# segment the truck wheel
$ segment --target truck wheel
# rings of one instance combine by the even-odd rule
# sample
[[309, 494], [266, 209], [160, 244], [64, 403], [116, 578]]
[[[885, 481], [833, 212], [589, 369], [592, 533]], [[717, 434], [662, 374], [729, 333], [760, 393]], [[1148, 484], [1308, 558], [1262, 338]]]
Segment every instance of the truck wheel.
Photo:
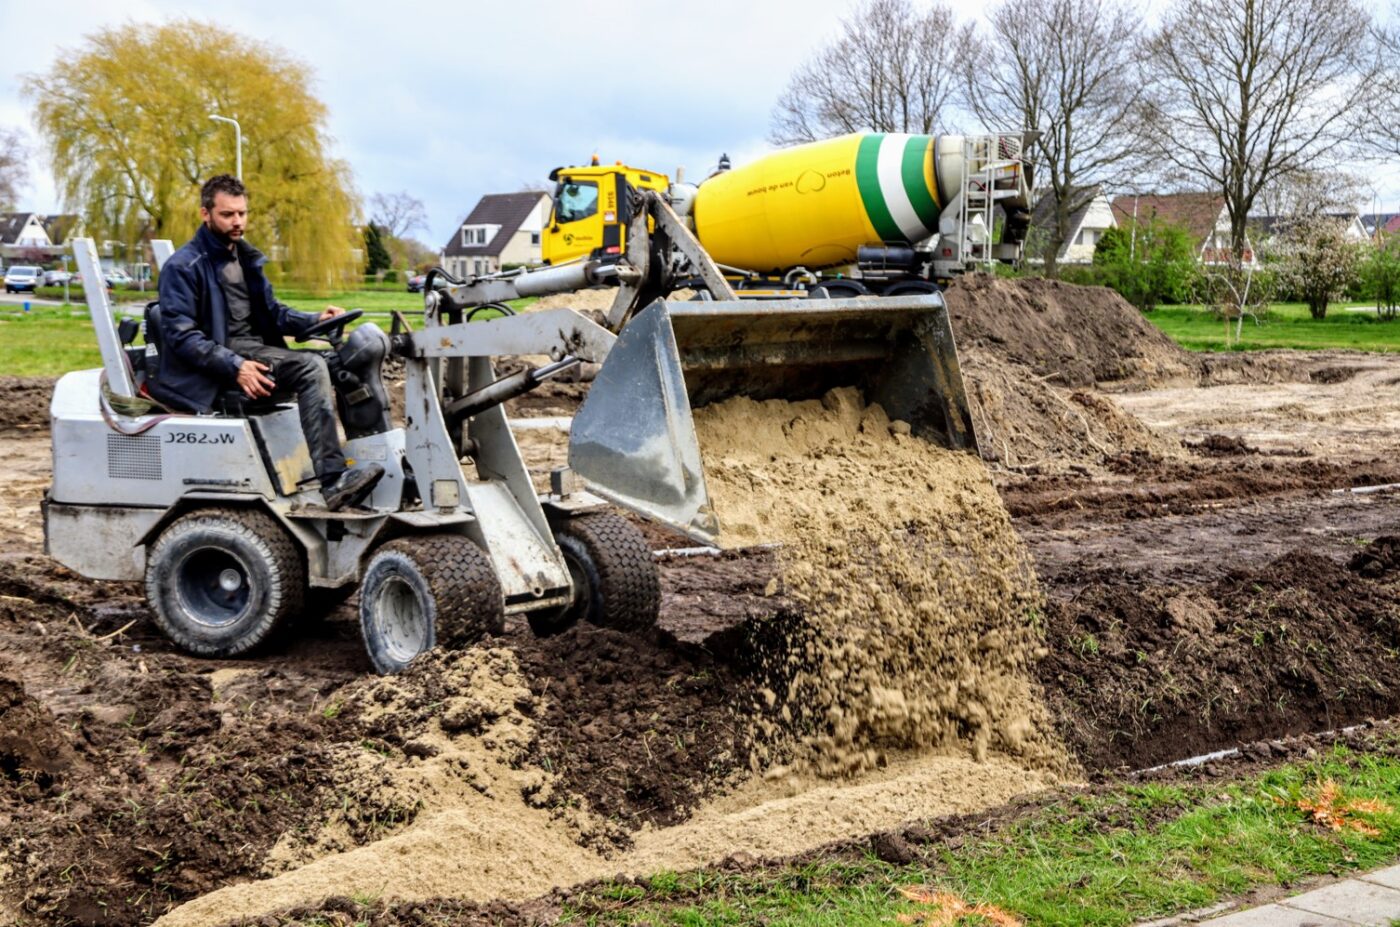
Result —
[[550, 616], [530, 616], [530, 625], [537, 635], [544, 636], [562, 631], [582, 619], [600, 627], [633, 632], [653, 627], [659, 614], [660, 596], [659, 580], [651, 550], [640, 531], [623, 517], [613, 513], [594, 513], [567, 520], [556, 533], [555, 539], [567, 563], [575, 590], [575, 598], [570, 606]]
[[145, 579], [147, 595], [158, 625], [170, 639], [187, 652], [203, 656], [224, 657], [239, 655], [259, 645], [281, 624], [302, 609], [306, 575], [295, 542], [273, 518], [260, 510], [204, 509], [181, 516], [164, 529], [148, 553]]
[[504, 596], [489, 557], [465, 535], [437, 534], [398, 539], [381, 546], [370, 561], [360, 592], [360, 623], [366, 649], [377, 671], [385, 675], [403, 670], [415, 657], [436, 647], [462, 648], [504, 630]]

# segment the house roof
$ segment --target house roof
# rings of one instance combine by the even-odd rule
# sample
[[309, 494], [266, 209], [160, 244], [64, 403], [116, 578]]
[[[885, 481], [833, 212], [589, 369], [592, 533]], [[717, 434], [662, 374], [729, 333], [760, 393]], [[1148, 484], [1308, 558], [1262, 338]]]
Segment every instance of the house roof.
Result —
[[1223, 195], [1210, 193], [1176, 193], [1178, 194], [1126, 195], [1114, 198], [1111, 206], [1120, 225], [1127, 225], [1134, 221], [1134, 215], [1140, 221], [1156, 218], [1163, 222], [1183, 228], [1199, 243], [1205, 240], [1214, 230], [1225, 203]]
[[20, 234], [33, 214], [28, 212], [6, 212], [0, 214], [0, 245], [12, 245], [17, 243]]
[[[1266, 235], [1271, 235], [1286, 228], [1290, 223], [1295, 221], [1299, 217], [1288, 215], [1281, 216], [1265, 216], [1249, 217], [1248, 225]], [[1359, 215], [1353, 211], [1335, 211], [1319, 213], [1320, 217], [1332, 219], [1349, 224], [1360, 221]]]
[[79, 216], [75, 214], [55, 214], [51, 215], [42, 215], [38, 217], [53, 245], [61, 245], [66, 243], [68, 237], [77, 227], [79, 220]]
[[[503, 194], [488, 194], [482, 197], [471, 212], [456, 230], [443, 250], [444, 257], [463, 256], [499, 256], [521, 225], [540, 201], [548, 198], [548, 194], [537, 192], [520, 192]], [[473, 225], [496, 225], [501, 226], [492, 240], [483, 245], [462, 245], [461, 227]]]
[[[1069, 215], [1069, 227], [1065, 230], [1067, 241], [1083, 222], [1089, 210], [1102, 192], [1102, 185], [1083, 185], [1070, 187], [1069, 202], [1081, 204]], [[1048, 230], [1054, 228], [1056, 201], [1053, 191], [1047, 191], [1037, 202], [1032, 212], [1031, 224], [1034, 227]]]

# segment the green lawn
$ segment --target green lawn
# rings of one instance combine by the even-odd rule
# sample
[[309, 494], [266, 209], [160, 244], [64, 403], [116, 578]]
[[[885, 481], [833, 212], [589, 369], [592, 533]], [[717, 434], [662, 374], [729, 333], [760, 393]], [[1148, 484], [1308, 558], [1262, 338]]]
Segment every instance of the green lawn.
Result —
[[[662, 873], [640, 883], [605, 884], [566, 905], [564, 923], [595, 925], [741, 925], [759, 923], [802, 927], [893, 924], [897, 915], [931, 916], [936, 907], [907, 901], [900, 888], [951, 893], [971, 905], [992, 905], [1030, 927], [1118, 927], [1208, 905], [1264, 885], [1292, 885], [1308, 877], [1364, 871], [1393, 863], [1400, 851], [1400, 763], [1389, 745], [1373, 755], [1338, 749], [1313, 761], [1294, 764], [1236, 782], [1126, 785], [1102, 794], [1067, 797], [951, 849], [940, 840], [928, 845], [919, 862], [897, 867], [857, 853], [830, 854], [812, 862], [742, 872]], [[1386, 809], [1354, 816], [1375, 831], [1330, 830], [1312, 822], [1298, 806], [1299, 798], [1312, 798], [1327, 779], [1339, 784], [1344, 801], [1375, 800]], [[957, 924], [991, 923], [968, 916]]]
[[1400, 351], [1400, 319], [1381, 322], [1373, 311], [1355, 312], [1349, 308], [1374, 309], [1370, 303], [1341, 303], [1330, 306], [1325, 320], [1313, 320], [1303, 304], [1273, 304], [1266, 315], [1257, 320], [1245, 318], [1239, 343], [1233, 343], [1234, 323], [1229, 326], [1199, 306], [1164, 306], [1144, 316], [1186, 349], [1197, 351], [1257, 350], [1274, 348], [1317, 349], [1334, 348], [1373, 351]]

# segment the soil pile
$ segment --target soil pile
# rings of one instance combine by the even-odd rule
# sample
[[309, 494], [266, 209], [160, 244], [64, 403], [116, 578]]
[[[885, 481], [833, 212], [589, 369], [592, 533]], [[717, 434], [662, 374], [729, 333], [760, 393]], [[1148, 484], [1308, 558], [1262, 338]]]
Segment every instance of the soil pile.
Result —
[[944, 293], [959, 348], [983, 347], [1003, 359], [1029, 369], [1036, 376], [1067, 387], [1088, 387], [1109, 383], [1140, 386], [1194, 385], [1200, 377], [1199, 362], [1143, 317], [1142, 313], [1109, 288], [1079, 286], [1042, 278], [1003, 279], [983, 274], [968, 274], [955, 279]]
[[726, 546], [780, 541], [781, 591], [798, 605], [790, 619], [758, 626], [756, 634], [770, 688], [760, 734], [773, 746], [768, 760], [787, 758], [799, 769], [837, 776], [875, 767], [897, 750], [972, 750], [979, 759], [994, 749], [1041, 766], [1062, 765], [1054, 743], [1040, 734], [1045, 717], [1029, 673], [1040, 643], [1032, 622], [1040, 601], [1034, 573], [981, 462], [971, 454], [951, 452], [911, 436], [907, 423], [891, 422], [879, 406], [866, 406], [855, 389], [839, 389], [818, 400], [793, 403], [736, 398], [697, 410], [695, 418], [709, 488]]
[[1198, 382], [1201, 363], [1144, 319], [1141, 313], [1108, 288], [1077, 286], [1040, 278], [1002, 279], [980, 274], [957, 278], [945, 292], [983, 457], [1009, 468], [1050, 470], [1099, 465], [1122, 454], [1179, 455], [1179, 443], [1156, 434], [1093, 387], [1106, 383], [1130, 388]]
[[1395, 539], [1381, 537], [1357, 555], [1349, 566], [1300, 549], [1258, 568], [1237, 568], [1209, 586], [1156, 583], [1132, 572], [1092, 571], [1079, 578], [1083, 586], [1069, 601], [1049, 601], [1047, 611], [1049, 657], [1038, 666], [1039, 677], [1061, 722], [1061, 733], [1085, 766], [1093, 768], [1142, 767], [1275, 736], [1334, 728], [1400, 712], [1400, 672], [1393, 655], [1400, 639], [1394, 567]]
[[31, 430], [37, 428], [47, 429], [49, 425], [49, 411], [56, 377], [32, 377], [0, 376], [0, 396], [4, 396], [4, 402], [0, 404], [0, 431], [13, 430]]
[[973, 348], [962, 354], [962, 365], [979, 446], [985, 460], [1016, 470], [1052, 471], [1089, 466], [1100, 466], [1125, 455], [1145, 455], [1154, 459], [1182, 454], [1181, 442], [1159, 435], [1119, 406], [1111, 397], [1091, 389], [1069, 389], [1053, 385], [1018, 363], [1004, 359], [986, 348]]

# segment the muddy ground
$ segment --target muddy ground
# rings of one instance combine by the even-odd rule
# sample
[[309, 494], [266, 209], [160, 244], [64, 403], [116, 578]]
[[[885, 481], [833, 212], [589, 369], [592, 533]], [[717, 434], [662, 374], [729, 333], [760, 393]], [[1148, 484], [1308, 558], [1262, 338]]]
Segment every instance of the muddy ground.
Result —
[[[1204, 359], [1178, 352], [1109, 301], [1069, 328], [1084, 340], [1132, 347], [1091, 352], [1064, 336], [1064, 315], [1085, 292], [1047, 285], [1028, 306], [1043, 325], [1020, 324], [1016, 317], [967, 321], [998, 295], [978, 286], [950, 299], [968, 352], [967, 373], [987, 434], [1020, 435], [1041, 450], [986, 451], [1004, 500], [1033, 555], [1046, 596], [1042, 621], [1048, 654], [1036, 670], [1060, 734], [1089, 775], [1099, 777], [1220, 749], [1400, 714], [1400, 492], [1372, 489], [1400, 481], [1400, 358], [1335, 352]], [[370, 671], [358, 640], [353, 600], [324, 622], [300, 628], [249, 659], [213, 662], [176, 653], [153, 628], [136, 585], [86, 582], [43, 557], [37, 504], [47, 479], [46, 381], [6, 379], [0, 444], [8, 475], [0, 492], [0, 785], [0, 921], [27, 924], [144, 924], [184, 900], [278, 871], [280, 854], [336, 814], [340, 847], [360, 846], [401, 829], [419, 809], [389, 792], [345, 794], [341, 771], [353, 755], [408, 757], [430, 748], [341, 707], [342, 691]], [[641, 639], [585, 626], [541, 641], [515, 620], [496, 644], [512, 651], [526, 681], [535, 734], [521, 761], [558, 777], [537, 803], [561, 815], [585, 805], [604, 823], [579, 837], [595, 846], [626, 847], [640, 826], [673, 824], [746, 771], [744, 728], [750, 627], [790, 606], [770, 590], [772, 553], [752, 550], [715, 556], [659, 555], [664, 597], [660, 629]], [[587, 387], [561, 383], [513, 408], [521, 417], [566, 415]], [[550, 910], [544, 904], [460, 907], [462, 922], [518, 921]], [[522, 436], [522, 446], [543, 469], [563, 452], [564, 436], [541, 428]], [[412, 906], [382, 905], [386, 923], [419, 923]], [[658, 552], [692, 543], [648, 527]], [[957, 823], [937, 824], [938, 839], [955, 834]]]

